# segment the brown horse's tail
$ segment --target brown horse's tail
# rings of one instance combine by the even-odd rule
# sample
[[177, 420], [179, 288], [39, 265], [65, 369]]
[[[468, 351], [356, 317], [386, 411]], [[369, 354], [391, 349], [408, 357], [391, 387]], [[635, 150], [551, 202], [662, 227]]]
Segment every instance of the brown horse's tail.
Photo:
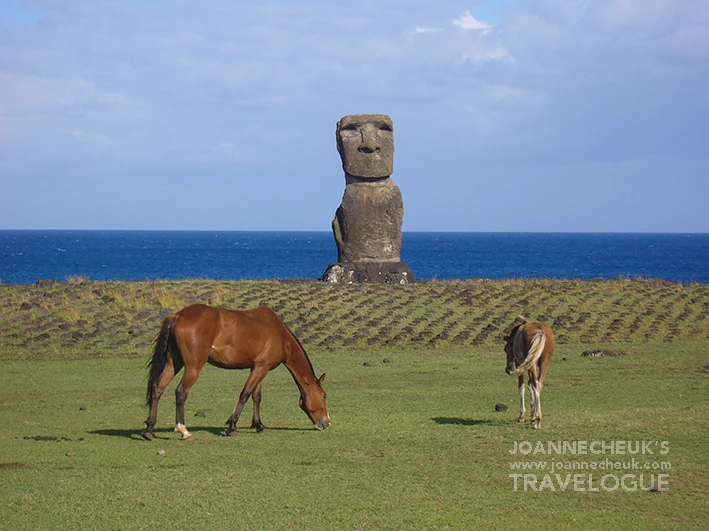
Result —
[[177, 347], [173, 335], [173, 328], [177, 319], [177, 315], [170, 315], [164, 319], [161, 330], [155, 341], [155, 346], [153, 355], [151, 359], [148, 363], [149, 371], [146, 399], [147, 405], [151, 405], [155, 388], [155, 384], [160, 377], [167, 363], [169, 353], [172, 348], [173, 352]]
[[538, 362], [541, 357], [545, 347], [546, 341], [546, 335], [543, 330], [537, 330], [531, 340], [530, 344], [526, 357], [521, 365], [509, 373], [512, 375], [520, 375], [529, 369]]

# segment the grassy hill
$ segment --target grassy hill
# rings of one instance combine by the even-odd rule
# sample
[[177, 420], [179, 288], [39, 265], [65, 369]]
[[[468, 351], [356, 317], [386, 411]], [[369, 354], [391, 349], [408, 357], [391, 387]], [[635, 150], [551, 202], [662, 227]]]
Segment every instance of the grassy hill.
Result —
[[704, 284], [682, 284], [653, 279], [579, 280], [488, 280], [432, 281], [403, 286], [373, 285], [332, 285], [316, 281], [221, 281], [203, 280], [124, 282], [90, 282], [80, 278], [48, 285], [0, 285], [0, 359], [92, 358], [110, 356], [147, 356], [164, 316], [194, 302], [240, 309], [266, 305], [277, 311], [308, 349], [414, 347], [428, 348], [500, 345], [502, 334], [519, 315], [551, 323], [559, 343], [595, 344], [709, 340], [709, 286]]

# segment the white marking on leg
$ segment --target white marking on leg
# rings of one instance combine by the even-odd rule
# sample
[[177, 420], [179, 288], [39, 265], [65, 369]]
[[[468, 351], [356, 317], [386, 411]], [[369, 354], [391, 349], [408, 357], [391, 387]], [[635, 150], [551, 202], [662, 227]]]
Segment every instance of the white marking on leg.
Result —
[[174, 431], [177, 432], [181, 433], [181, 439], [184, 439], [183, 440], [192, 438], [192, 437], [191, 433], [187, 430], [185, 425], [180, 423], [177, 423]]
[[535, 414], [537, 421], [537, 427], [540, 427], [542, 416], [540, 396], [541, 396], [541, 392], [539, 388], [539, 383], [538, 381], [535, 387], [536, 401], [536, 409]]

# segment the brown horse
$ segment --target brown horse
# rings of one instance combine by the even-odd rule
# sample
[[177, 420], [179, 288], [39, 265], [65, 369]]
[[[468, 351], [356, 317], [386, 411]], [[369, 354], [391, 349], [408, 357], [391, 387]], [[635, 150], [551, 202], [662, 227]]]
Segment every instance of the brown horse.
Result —
[[183, 441], [192, 437], [185, 427], [184, 406], [187, 397], [206, 362], [224, 369], [251, 369], [250, 374], [242, 391], [234, 411], [228, 420], [227, 435], [235, 435], [240, 414], [249, 397], [253, 397], [253, 416], [252, 427], [261, 433], [265, 428], [260, 418], [261, 383], [268, 372], [283, 363], [292, 375], [300, 391], [300, 406], [313, 423], [316, 430], [329, 429], [330, 421], [326, 403], [326, 395], [321, 386], [325, 376], [316, 377], [311, 363], [304, 349], [296, 337], [273, 311], [265, 307], [244, 311], [237, 311], [197, 304], [186, 307], [164, 319], [149, 366], [149, 375], [146, 400], [150, 409], [143, 437], [152, 441], [160, 397], [175, 375], [184, 367], [185, 371], [182, 380], [176, 388], [176, 432], [181, 432]]
[[542, 417], [540, 398], [544, 380], [553, 350], [554, 338], [552, 330], [545, 322], [529, 322], [525, 321], [513, 328], [509, 335], [504, 336], [507, 359], [506, 373], [518, 376], [518, 386], [520, 397], [520, 415], [518, 421], [523, 422], [526, 413], [524, 399], [525, 394], [524, 383], [524, 372], [528, 371], [530, 397], [532, 410], [532, 426], [536, 429], [540, 429]]

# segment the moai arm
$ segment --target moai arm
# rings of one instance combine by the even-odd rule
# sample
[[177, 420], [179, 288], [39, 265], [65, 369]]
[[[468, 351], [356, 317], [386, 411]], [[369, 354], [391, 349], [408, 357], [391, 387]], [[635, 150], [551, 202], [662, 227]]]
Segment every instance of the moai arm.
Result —
[[340, 260], [342, 255], [342, 251], [344, 244], [344, 242], [342, 234], [342, 230], [340, 224], [341, 207], [336, 210], [335, 216], [332, 222], [332, 229], [338, 252], [338, 263]]

